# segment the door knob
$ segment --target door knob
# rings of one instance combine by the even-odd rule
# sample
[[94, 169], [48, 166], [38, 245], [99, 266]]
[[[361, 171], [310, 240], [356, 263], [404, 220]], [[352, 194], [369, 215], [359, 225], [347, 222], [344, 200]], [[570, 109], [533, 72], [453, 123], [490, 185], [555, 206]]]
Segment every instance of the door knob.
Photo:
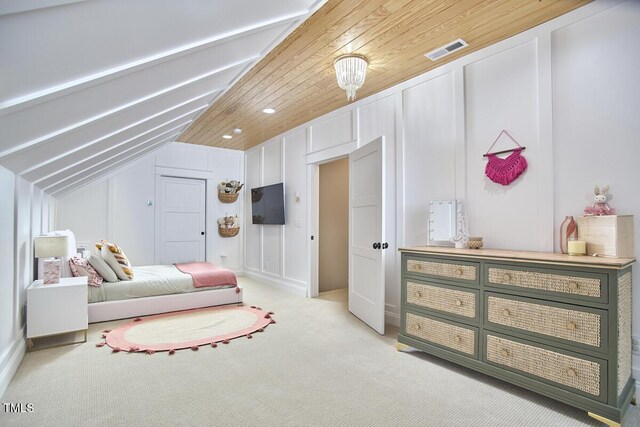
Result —
[[388, 243], [386, 242], [382, 244], [382, 249], [387, 249], [388, 247]]
[[373, 249], [380, 249], [381, 247], [381, 246], [380, 242], [376, 242], [378, 243], [373, 243]]
[[204, 236], [205, 234], [205, 233], [203, 230], [200, 234]]

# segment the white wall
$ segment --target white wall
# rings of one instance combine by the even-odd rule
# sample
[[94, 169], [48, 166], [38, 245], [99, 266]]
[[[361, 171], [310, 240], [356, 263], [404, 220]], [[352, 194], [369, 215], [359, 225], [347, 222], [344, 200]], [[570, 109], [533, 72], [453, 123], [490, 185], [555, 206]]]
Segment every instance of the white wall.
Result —
[[3, 394], [21, 361], [25, 350], [25, 342], [24, 338], [26, 289], [34, 279], [33, 238], [41, 233], [50, 231], [53, 223], [55, 199], [36, 188], [32, 184], [4, 168], [0, 167], [0, 237], [0, 397]]
[[[599, 0], [504, 41], [471, 54], [373, 96], [358, 101], [294, 129], [246, 152], [247, 181], [259, 185], [262, 176], [278, 177], [307, 163], [322, 162], [346, 153], [382, 134], [393, 143], [389, 155], [395, 157], [394, 191], [388, 192], [397, 216], [389, 229], [396, 231], [397, 241], [390, 249], [426, 243], [427, 204], [430, 199], [464, 199], [472, 234], [484, 236], [486, 247], [543, 251], [556, 250], [557, 230], [565, 215], [578, 215], [590, 201], [594, 184], [610, 184], [614, 197], [612, 204], [622, 213], [640, 216], [640, 198], [634, 188], [640, 180], [637, 162], [640, 157], [640, 84], [636, 74], [640, 66], [640, 58], [629, 46], [640, 46], [640, 2]], [[486, 161], [482, 156], [503, 128], [523, 144], [530, 169], [517, 181], [506, 187], [494, 184], [483, 175]], [[276, 248], [286, 254], [309, 251], [309, 233], [284, 242], [264, 244], [257, 228], [246, 236], [247, 268], [257, 275], [266, 274], [259, 258]], [[306, 156], [297, 154], [297, 164], [263, 156], [264, 151], [290, 140], [294, 134], [298, 140], [305, 137]], [[389, 264], [386, 285], [387, 322], [397, 323], [399, 310], [399, 273]], [[640, 303], [640, 280], [634, 279], [634, 307]], [[640, 312], [634, 312], [634, 335], [640, 335]], [[303, 289], [309, 287], [308, 271], [296, 284]], [[271, 273], [270, 279], [289, 282], [286, 277]], [[282, 262], [285, 266], [293, 262], [286, 255]], [[507, 146], [505, 139], [496, 145], [498, 149]], [[305, 189], [304, 184], [295, 182], [293, 188]], [[636, 227], [636, 240], [640, 242], [640, 226]], [[635, 376], [640, 377], [637, 358]], [[308, 204], [303, 203], [298, 208], [307, 210]]]
[[243, 152], [178, 143], [173, 143], [130, 164], [100, 181], [88, 185], [60, 199], [57, 205], [57, 228], [73, 230], [78, 243], [91, 246], [102, 238], [115, 242], [124, 249], [134, 266], [157, 264], [158, 255], [156, 241], [156, 194], [159, 176], [169, 176], [206, 179], [207, 185], [206, 225], [207, 229], [206, 260], [241, 272], [243, 264], [242, 237], [225, 238], [218, 236], [216, 220], [226, 214], [243, 216], [243, 198], [232, 204], [222, 204], [217, 197], [217, 185], [220, 181], [233, 179], [241, 180], [244, 175], [244, 157]]

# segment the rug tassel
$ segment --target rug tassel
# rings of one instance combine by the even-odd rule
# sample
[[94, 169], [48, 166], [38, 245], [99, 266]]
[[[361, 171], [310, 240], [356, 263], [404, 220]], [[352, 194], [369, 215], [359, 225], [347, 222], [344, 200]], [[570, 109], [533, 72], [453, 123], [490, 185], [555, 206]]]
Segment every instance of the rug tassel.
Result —
[[110, 329], [106, 329], [101, 332], [108, 333], [112, 331]]
[[96, 346], [97, 347], [102, 347], [107, 344], [105, 343], [107, 342], [99, 342], [101, 343], [97, 343]]
[[118, 347], [114, 347], [112, 350], [113, 353], [117, 353], [121, 351], [122, 350]]
[[132, 321], [136, 322], [140, 321], [143, 319], [139, 317], [136, 318]]
[[256, 331], [259, 332], [264, 332], [264, 328], [260, 328]]
[[169, 355], [173, 355], [175, 352], [175, 350], [174, 349], [170, 349], [168, 352]]
[[271, 319], [269, 323], [271, 324], [275, 324], [277, 322], [273, 319]]
[[146, 350], [147, 354], [151, 355], [155, 353], [155, 351], [151, 349], [148, 349]]
[[250, 306], [250, 308], [255, 309], [256, 309], [256, 306]]
[[266, 314], [272, 315], [276, 314], [275, 313], [271, 311], [270, 311]]
[[211, 346], [212, 348], [216, 348], [217, 347], [217, 343], [213, 342], [212, 341]]
[[128, 352], [137, 352], [139, 349], [139, 347], [132, 346], [130, 347], [129, 348]]
[[199, 346], [194, 346], [196, 345], [192, 346], [191, 345], [191, 350], [196, 351], [200, 350], [199, 349]]
[[264, 318], [271, 318], [271, 315], [267, 314], [266, 315], [265, 313]]
[[102, 338], [107, 338], [107, 334], [102, 334]]
[[227, 339], [226, 339], [221, 342], [224, 344], [228, 344], [231, 342]]
[[250, 339], [252, 339], [253, 338], [251, 334], [247, 334], [247, 338]]

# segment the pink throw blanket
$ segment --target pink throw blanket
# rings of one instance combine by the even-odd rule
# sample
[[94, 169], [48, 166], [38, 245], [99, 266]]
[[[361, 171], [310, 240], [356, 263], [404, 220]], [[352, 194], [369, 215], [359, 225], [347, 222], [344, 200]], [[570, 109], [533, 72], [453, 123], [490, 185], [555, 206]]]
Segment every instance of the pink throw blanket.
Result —
[[183, 263], [175, 264], [176, 268], [182, 272], [191, 275], [193, 280], [193, 284], [195, 288], [204, 287], [213, 287], [229, 285], [237, 286], [237, 279], [235, 275], [231, 270], [215, 266], [215, 265], [205, 262], [193, 262], [191, 263]]

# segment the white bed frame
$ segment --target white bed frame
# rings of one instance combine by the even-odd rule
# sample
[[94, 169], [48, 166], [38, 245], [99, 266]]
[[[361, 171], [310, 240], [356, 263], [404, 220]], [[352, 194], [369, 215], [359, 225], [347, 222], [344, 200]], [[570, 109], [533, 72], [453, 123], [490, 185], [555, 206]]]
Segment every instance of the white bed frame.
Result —
[[[142, 316], [198, 308], [236, 303], [241, 303], [243, 299], [242, 288], [238, 287], [215, 289], [186, 293], [145, 297], [123, 300], [101, 302], [88, 304], [88, 311], [89, 323], [93, 323]], [[236, 293], [238, 288], [240, 292]]]

